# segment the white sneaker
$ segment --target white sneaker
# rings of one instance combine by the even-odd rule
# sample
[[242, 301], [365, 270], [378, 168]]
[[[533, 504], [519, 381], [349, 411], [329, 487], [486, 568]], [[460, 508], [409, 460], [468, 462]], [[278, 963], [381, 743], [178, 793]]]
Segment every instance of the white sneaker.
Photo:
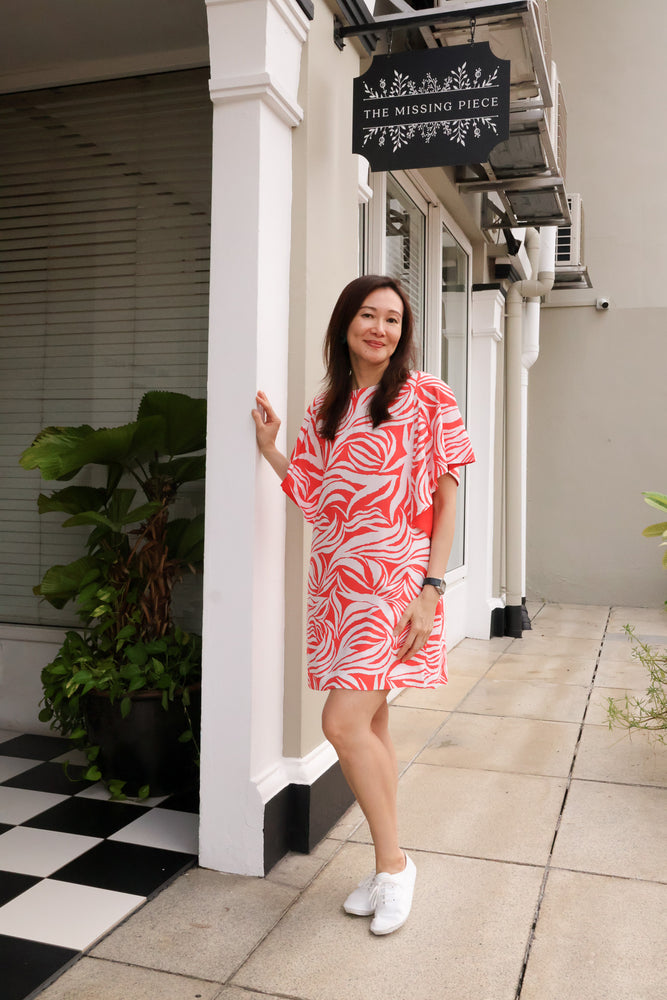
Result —
[[371, 900], [374, 904], [375, 910], [375, 915], [370, 927], [371, 932], [377, 935], [383, 935], [391, 933], [401, 927], [406, 921], [410, 913], [416, 876], [416, 867], [410, 858], [406, 854], [406, 865], [404, 871], [397, 873], [377, 873], [371, 892]]
[[372, 892], [375, 882], [376, 876], [375, 871], [360, 882], [357, 888], [352, 891], [345, 901], [343, 905], [344, 910], [349, 914], [361, 916], [368, 916], [373, 915], [375, 911], [372, 896]]

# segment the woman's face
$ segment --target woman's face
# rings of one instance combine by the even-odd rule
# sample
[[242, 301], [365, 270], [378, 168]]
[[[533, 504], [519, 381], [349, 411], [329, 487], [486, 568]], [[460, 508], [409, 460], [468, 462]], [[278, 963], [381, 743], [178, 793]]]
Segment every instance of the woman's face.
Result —
[[400, 340], [402, 326], [403, 304], [399, 295], [392, 288], [379, 288], [369, 293], [347, 329], [347, 341], [353, 370], [377, 369], [380, 378]]

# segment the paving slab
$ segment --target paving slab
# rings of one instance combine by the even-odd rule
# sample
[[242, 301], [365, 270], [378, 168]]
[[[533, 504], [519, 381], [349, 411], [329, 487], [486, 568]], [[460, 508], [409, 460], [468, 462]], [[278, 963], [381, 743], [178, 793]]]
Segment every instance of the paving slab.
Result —
[[223, 874], [203, 869], [193, 869], [178, 879], [135, 915], [112, 933], [94, 949], [94, 956], [179, 974], [224, 982], [271, 929], [298, 895], [298, 890], [263, 879]]
[[[402, 845], [408, 850], [415, 849], [536, 865], [546, 864], [566, 785], [563, 779], [548, 777], [439, 766], [416, 763], [404, 774], [399, 786], [399, 831]], [[353, 835], [353, 840], [371, 843], [368, 827], [365, 821]]]
[[[598, 725], [608, 727], [608, 699], [612, 698], [624, 702], [626, 693], [630, 698], [646, 696], [646, 687], [642, 689], [630, 690], [624, 687], [617, 688], [600, 686], [596, 684], [591, 694], [585, 721], [587, 725]], [[617, 735], [621, 730], [616, 730]]]
[[559, 722], [581, 722], [588, 698], [588, 692], [585, 687], [568, 684], [560, 684], [535, 681], [483, 678], [459, 706], [459, 712], [488, 715], [509, 716]]
[[344, 848], [234, 977], [233, 983], [264, 991], [316, 1000], [513, 1000], [540, 886], [540, 869], [417, 852], [413, 855], [418, 870], [414, 904], [410, 919], [402, 929], [387, 937], [376, 937], [369, 933], [369, 918], [353, 918], [344, 913], [340, 904], [352, 887], [367, 871], [371, 849], [349, 843]]
[[[439, 712], [448, 712], [457, 708], [479, 681], [479, 677], [475, 675], [459, 674], [451, 672], [448, 683], [431, 689], [407, 689], [391, 704], [403, 707], [421, 708]], [[484, 671], [488, 670], [488, 664]]]
[[613, 687], [627, 689], [637, 689], [646, 691], [650, 682], [650, 676], [648, 670], [635, 658], [628, 653], [627, 657], [608, 657], [602, 654], [595, 679], [595, 687]]
[[549, 876], [521, 994], [521, 1000], [654, 1000], [665, 996], [667, 980], [665, 966], [665, 927], [667, 923], [667, 894], [663, 885], [569, 872], [552, 871]]
[[623, 730], [599, 726], [585, 727], [579, 748], [574, 771], [574, 778], [620, 783], [655, 786], [667, 788], [667, 745], [651, 739], [647, 733], [635, 731], [630, 735]]
[[389, 716], [389, 726], [397, 757], [399, 761], [409, 762], [426, 746], [433, 735], [442, 725], [446, 721], [447, 713], [424, 709], [408, 707], [401, 702], [391, 706]]
[[433, 738], [428, 746], [417, 758], [420, 763], [465, 768], [562, 777], [568, 776], [580, 726], [572, 723], [547, 722], [528, 719], [470, 715], [456, 712]]
[[623, 877], [667, 882], [667, 789], [575, 780], [570, 788], [554, 848], [552, 863], [554, 867]]
[[533, 626], [537, 625], [541, 627], [544, 623], [582, 623], [604, 629], [609, 616], [609, 608], [603, 606], [599, 607], [571, 606], [565, 607], [558, 605], [547, 604], [542, 606], [537, 615], [531, 616], [531, 622]]
[[335, 840], [344, 841], [348, 839], [357, 831], [364, 821], [363, 813], [357, 803], [355, 802], [340, 819], [329, 832], [328, 837]]
[[530, 656], [535, 654], [565, 657], [583, 658], [595, 660], [599, 651], [600, 643], [599, 639], [581, 638], [571, 638], [556, 636], [544, 636], [534, 632], [526, 632], [522, 638], [513, 640], [507, 652], [516, 655]]
[[581, 639], [602, 641], [606, 623], [587, 620], [583, 618], [567, 619], [548, 619], [539, 615], [532, 623], [532, 630], [528, 633], [524, 633], [524, 638], [534, 638], [538, 636], [548, 638]]
[[341, 845], [339, 840], [327, 837], [314, 847], [309, 854], [290, 852], [277, 863], [266, 876], [267, 880], [299, 889], [305, 888], [339, 849]]
[[125, 964], [88, 957], [84, 957], [40, 995], [40, 1000], [109, 1000], [182, 1000], [217, 1000], [220, 996], [220, 984]]
[[588, 688], [594, 673], [595, 658], [548, 654], [536, 652], [529, 656], [504, 653], [489, 670], [485, 676], [489, 680], [499, 679], [504, 680], [535, 680], [548, 683], [576, 684]]

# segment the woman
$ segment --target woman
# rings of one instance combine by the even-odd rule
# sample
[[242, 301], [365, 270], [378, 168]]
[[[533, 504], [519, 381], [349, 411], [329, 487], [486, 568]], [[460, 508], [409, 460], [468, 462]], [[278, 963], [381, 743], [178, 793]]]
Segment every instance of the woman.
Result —
[[397, 823], [397, 761], [388, 726], [388, 691], [398, 687], [433, 687], [447, 681], [443, 608], [444, 576], [454, 535], [457, 467], [475, 461], [452, 391], [439, 379], [410, 369], [413, 356], [413, 318], [407, 297], [400, 285], [389, 277], [370, 275], [353, 280], [341, 293], [329, 323], [324, 348], [327, 375], [324, 390], [309, 407], [290, 461], [275, 445], [280, 422], [264, 392], [258, 392], [254, 418], [259, 449], [279, 475], [283, 489], [314, 525], [309, 576], [308, 621], [308, 686], [329, 692], [322, 718], [323, 732], [336, 750], [346, 778], [368, 822], [375, 850], [376, 869], [345, 900], [346, 913], [372, 916], [371, 932], [385, 935], [401, 927], [410, 913], [416, 869], [399, 845]]

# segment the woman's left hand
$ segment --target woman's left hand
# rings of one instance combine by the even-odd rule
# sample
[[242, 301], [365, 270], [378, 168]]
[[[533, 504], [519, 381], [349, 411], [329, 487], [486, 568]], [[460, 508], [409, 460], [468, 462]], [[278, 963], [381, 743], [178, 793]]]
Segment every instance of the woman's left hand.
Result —
[[[420, 651], [430, 636], [433, 626], [436, 611], [440, 597], [435, 589], [429, 587], [424, 590], [409, 604], [394, 630], [394, 634], [399, 635], [410, 625], [410, 630], [405, 641], [399, 650], [397, 656], [400, 662], [410, 659]], [[433, 594], [428, 593], [433, 589]]]

